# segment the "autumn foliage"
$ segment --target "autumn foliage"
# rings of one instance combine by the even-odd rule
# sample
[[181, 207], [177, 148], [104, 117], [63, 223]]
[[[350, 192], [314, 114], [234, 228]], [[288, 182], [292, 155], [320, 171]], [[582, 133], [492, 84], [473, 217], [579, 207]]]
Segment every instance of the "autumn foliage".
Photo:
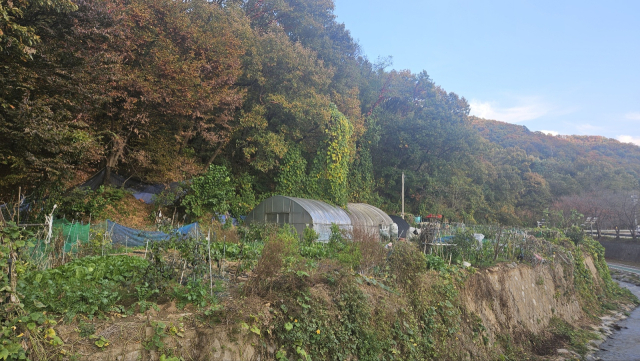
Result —
[[31, 198], [52, 200], [101, 168], [143, 181], [166, 183], [202, 176], [212, 164], [228, 168], [243, 198], [257, 200], [274, 193], [318, 198], [340, 206], [349, 201], [372, 203], [391, 213], [399, 211], [401, 173], [406, 175], [406, 209], [414, 214], [441, 213], [446, 219], [467, 222], [534, 223], [555, 201], [594, 190], [629, 191], [639, 188], [640, 152], [637, 147], [598, 137], [552, 137], [517, 126], [468, 116], [470, 107], [465, 99], [436, 85], [426, 72], [389, 70], [389, 60], [369, 61], [333, 13], [334, 1], [286, 0], [130, 0], [84, 0], [70, 1], [0, 0], [0, 200], [7, 202], [21, 186]]

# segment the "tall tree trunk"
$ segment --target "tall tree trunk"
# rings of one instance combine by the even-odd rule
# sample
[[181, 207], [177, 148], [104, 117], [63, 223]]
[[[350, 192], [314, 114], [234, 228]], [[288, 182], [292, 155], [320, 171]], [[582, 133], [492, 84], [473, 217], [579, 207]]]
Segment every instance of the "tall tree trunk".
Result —
[[206, 164], [206, 165], [205, 169], [209, 169], [210, 166], [218, 155], [219, 155], [222, 150], [224, 146], [224, 144], [221, 144], [210, 158]]
[[124, 139], [119, 137], [114, 138], [112, 143], [112, 147], [108, 156], [107, 155], [105, 170], [105, 176], [103, 180], [103, 185], [107, 186], [111, 185], [111, 177], [112, 169], [116, 167], [120, 158], [123, 155], [125, 147], [131, 133], [131, 131]]

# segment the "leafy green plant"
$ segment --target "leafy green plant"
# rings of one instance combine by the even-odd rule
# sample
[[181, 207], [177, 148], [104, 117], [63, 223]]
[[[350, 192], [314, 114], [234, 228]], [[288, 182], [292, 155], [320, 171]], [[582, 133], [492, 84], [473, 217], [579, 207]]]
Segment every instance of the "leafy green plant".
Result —
[[178, 286], [173, 288], [173, 296], [178, 302], [178, 307], [183, 307], [189, 303], [199, 307], [204, 307], [209, 304], [215, 303], [215, 297], [210, 296], [209, 285], [204, 283], [199, 280], [190, 280], [185, 286], [181, 287]]
[[[33, 247], [33, 233], [18, 226], [14, 223], [10, 222], [0, 228], [0, 268], [2, 272], [0, 287], [0, 298], [7, 301], [0, 304], [0, 358], [7, 360], [26, 359], [29, 354], [37, 354], [43, 352], [43, 348], [48, 346], [57, 347], [63, 344], [53, 328], [56, 322], [40, 310], [45, 306], [37, 301], [30, 310], [25, 310], [25, 304], [19, 299], [20, 291], [19, 285], [24, 274], [29, 271], [30, 266], [28, 250]], [[28, 352], [23, 346], [27, 340], [31, 343], [31, 348]]]
[[425, 257], [426, 261], [426, 265], [427, 269], [432, 270], [441, 271], [445, 269], [446, 265], [443, 259], [435, 255], [429, 254], [428, 253]]
[[92, 335], [91, 337], [90, 335], [90, 339], [95, 339], [97, 340], [93, 343], [101, 350], [107, 347], [109, 345], [109, 341], [103, 336]]
[[145, 349], [150, 350], [161, 350], [164, 348], [164, 344], [163, 339], [167, 336], [166, 331], [166, 324], [162, 322], [151, 321], [151, 325], [153, 332], [150, 339], [144, 343]]
[[71, 318], [78, 313], [93, 315], [98, 313], [111, 311], [116, 304], [125, 298], [134, 298], [134, 286], [142, 281], [142, 276], [148, 265], [147, 261], [138, 257], [120, 256], [96, 257], [79, 258], [57, 268], [43, 271], [27, 272], [19, 282], [18, 288], [25, 297], [25, 305], [30, 309], [38, 306], [50, 312], [65, 314]]
[[319, 236], [319, 235], [313, 228], [307, 227], [306, 227], [303, 232], [303, 245], [307, 246], [312, 244], [318, 240]]
[[87, 323], [82, 321], [80, 321], [78, 325], [78, 329], [77, 330], [79, 333], [80, 337], [84, 338], [93, 335], [95, 332], [95, 325], [91, 323]]
[[77, 218], [86, 218], [90, 215], [94, 218], [99, 218], [104, 216], [107, 206], [116, 204], [126, 196], [127, 191], [121, 188], [101, 186], [94, 191], [88, 188], [77, 188], [72, 191], [61, 199], [59, 213], [72, 215]]
[[585, 234], [583, 230], [579, 227], [574, 225], [569, 229], [565, 230], [565, 235], [576, 245], [580, 244], [585, 238]]
[[137, 294], [139, 308], [139, 312], [143, 313], [147, 310], [151, 308], [155, 309], [157, 311], [159, 310], [157, 304], [154, 302], [149, 302], [148, 299], [153, 296], [161, 292], [157, 288], [153, 288], [146, 282], [142, 283], [144, 284], [136, 285], [135, 287]]
[[186, 208], [187, 213], [197, 217], [201, 217], [207, 212], [224, 214], [229, 210], [230, 204], [235, 195], [234, 191], [234, 187], [231, 175], [225, 166], [211, 165], [205, 174], [192, 180], [189, 191], [182, 201], [182, 205]]

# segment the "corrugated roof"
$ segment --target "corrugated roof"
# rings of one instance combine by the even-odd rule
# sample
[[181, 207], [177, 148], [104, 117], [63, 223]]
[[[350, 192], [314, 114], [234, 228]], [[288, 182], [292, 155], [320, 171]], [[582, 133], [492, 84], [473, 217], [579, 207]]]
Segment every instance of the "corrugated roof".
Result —
[[393, 222], [387, 214], [378, 208], [368, 204], [362, 203], [348, 203], [347, 208], [351, 219], [351, 223], [354, 227], [358, 226], [371, 227], [378, 227], [379, 225], [388, 226], [392, 224]]

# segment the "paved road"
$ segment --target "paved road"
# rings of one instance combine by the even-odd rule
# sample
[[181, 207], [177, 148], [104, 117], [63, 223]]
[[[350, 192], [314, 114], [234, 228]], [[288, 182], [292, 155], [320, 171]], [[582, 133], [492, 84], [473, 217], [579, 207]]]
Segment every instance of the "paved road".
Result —
[[609, 268], [623, 271], [630, 272], [640, 275], [640, 268], [632, 266], [615, 263], [614, 263], [607, 261]]

